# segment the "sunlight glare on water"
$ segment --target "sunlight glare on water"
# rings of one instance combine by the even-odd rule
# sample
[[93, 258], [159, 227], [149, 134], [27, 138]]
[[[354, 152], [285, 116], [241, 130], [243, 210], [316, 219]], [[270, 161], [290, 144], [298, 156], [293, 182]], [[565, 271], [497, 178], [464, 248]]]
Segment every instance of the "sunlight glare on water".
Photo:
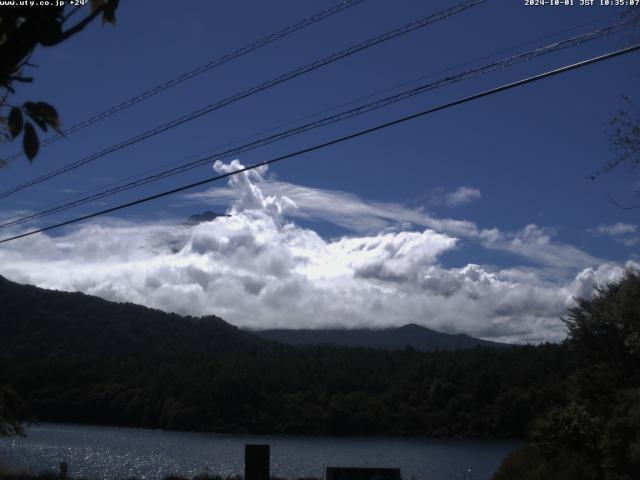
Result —
[[271, 475], [288, 478], [310, 477], [323, 478], [324, 466], [353, 466], [400, 467], [403, 478], [421, 480], [450, 480], [463, 479], [467, 468], [472, 468], [474, 480], [489, 480], [505, 455], [519, 446], [517, 441], [401, 439], [395, 438], [225, 435], [126, 428], [51, 424], [30, 427], [26, 438], [0, 439], [0, 464], [15, 472], [29, 471], [37, 474], [43, 471], [56, 472], [60, 461], [69, 463], [69, 476], [78, 478], [110, 480], [132, 478], [156, 480], [172, 473], [190, 477], [202, 473], [229, 475], [243, 474], [244, 465], [244, 445], [248, 443], [271, 444]]

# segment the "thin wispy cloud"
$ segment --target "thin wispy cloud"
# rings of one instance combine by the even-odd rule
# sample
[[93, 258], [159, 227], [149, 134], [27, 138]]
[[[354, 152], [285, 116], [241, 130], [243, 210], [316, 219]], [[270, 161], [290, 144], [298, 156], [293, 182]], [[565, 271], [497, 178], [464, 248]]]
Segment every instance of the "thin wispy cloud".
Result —
[[618, 236], [630, 234], [637, 232], [637, 228], [635, 225], [619, 222], [611, 225], [599, 225], [596, 230], [599, 234], [603, 235], [614, 236]]
[[620, 222], [608, 225], [602, 223], [596, 228], [591, 230], [591, 232], [598, 236], [604, 236], [630, 247], [635, 246], [640, 244], [640, 233], [636, 225]]
[[510, 253], [555, 270], [560, 271], [570, 271], [577, 268], [583, 268], [605, 262], [604, 260], [593, 256], [573, 246], [553, 239], [554, 231], [530, 223], [515, 233], [502, 232], [497, 229], [483, 230], [480, 234], [481, 242], [484, 247]]
[[[405, 223], [436, 229], [458, 235], [478, 235], [477, 226], [472, 222], [446, 218], [436, 218], [420, 209], [412, 209], [398, 203], [365, 201], [355, 194], [336, 190], [321, 189], [261, 178], [257, 181], [265, 195], [288, 198], [294, 203], [296, 208], [286, 212], [289, 217], [326, 221], [352, 231], [362, 232], [387, 228]], [[237, 192], [233, 187], [216, 187], [203, 192], [186, 195], [185, 198], [199, 204], [205, 202], [211, 205], [225, 205], [236, 200]]]
[[446, 194], [444, 198], [444, 202], [446, 206], [454, 207], [463, 205], [471, 203], [481, 199], [482, 195], [480, 190], [476, 188], [467, 186], [461, 186], [454, 191]]
[[428, 205], [432, 207], [441, 207], [454, 208], [470, 204], [478, 201], [482, 199], [482, 193], [480, 189], [469, 185], [462, 185], [453, 190], [449, 190], [443, 187], [438, 187], [430, 189], [425, 195], [424, 193], [422, 200]]

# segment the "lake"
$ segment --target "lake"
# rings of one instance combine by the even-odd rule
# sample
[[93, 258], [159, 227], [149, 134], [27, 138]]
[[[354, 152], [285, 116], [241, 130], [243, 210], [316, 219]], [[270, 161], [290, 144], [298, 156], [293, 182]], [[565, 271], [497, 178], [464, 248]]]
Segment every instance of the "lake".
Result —
[[324, 466], [369, 466], [401, 468], [403, 478], [421, 480], [463, 480], [467, 469], [471, 468], [473, 480], [489, 480], [505, 456], [521, 444], [515, 440], [444, 440], [355, 437], [329, 437], [249, 435], [224, 435], [127, 428], [88, 426], [61, 424], [43, 424], [29, 428], [27, 437], [10, 439], [0, 438], [0, 465], [12, 471], [30, 471], [37, 474], [43, 471], [56, 471], [61, 460], [69, 463], [69, 476], [93, 479], [122, 479], [132, 477], [143, 479], [159, 479], [168, 474], [191, 476], [201, 473], [232, 475], [244, 473], [244, 444], [249, 443], [271, 444], [271, 475], [289, 478], [308, 477], [323, 478]]

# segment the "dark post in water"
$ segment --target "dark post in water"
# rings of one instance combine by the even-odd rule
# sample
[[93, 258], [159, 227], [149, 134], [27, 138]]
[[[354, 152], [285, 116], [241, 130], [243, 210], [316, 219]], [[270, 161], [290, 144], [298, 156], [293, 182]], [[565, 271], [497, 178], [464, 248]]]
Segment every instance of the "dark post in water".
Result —
[[247, 444], [245, 447], [245, 480], [269, 480], [270, 476], [270, 445], [251, 445]]

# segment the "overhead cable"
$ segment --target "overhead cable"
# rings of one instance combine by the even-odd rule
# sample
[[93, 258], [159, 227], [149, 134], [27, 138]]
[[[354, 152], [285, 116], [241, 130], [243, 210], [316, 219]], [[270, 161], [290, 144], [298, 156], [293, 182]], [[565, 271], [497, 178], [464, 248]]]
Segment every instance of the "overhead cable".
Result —
[[489, 0], [469, 0], [455, 6], [412, 22], [392, 30], [313, 62], [214, 103], [177, 118], [112, 146], [22, 184], [0, 193], [0, 198], [5, 198], [15, 193], [58, 176], [85, 165], [100, 158], [181, 125], [194, 120], [230, 104], [253, 95], [300, 76], [374, 46], [452, 16]]
[[380, 130], [412, 120], [443, 110], [544, 79], [627, 54], [640, 50], [640, 43], [632, 46], [549, 71], [472, 95], [441, 105], [434, 107], [362, 130], [322, 143], [229, 172], [129, 202], [49, 226], [27, 232], [0, 240], [0, 244], [48, 231], [114, 212], [170, 195], [194, 188], [230, 177], [241, 173], [296, 157], [334, 145], [376, 132]]
[[[128, 108], [153, 96], [179, 84], [235, 59], [247, 54], [318, 22], [359, 4], [366, 0], [344, 0], [334, 6], [303, 19], [276, 32], [270, 34], [250, 44], [228, 53], [220, 57], [210, 61], [159, 85], [149, 89], [110, 108], [43, 140], [39, 146], [45, 146], [105, 119], [112, 115]], [[22, 156], [24, 152], [16, 152], [5, 160], [10, 162]]]
[[480, 67], [473, 68], [459, 74], [446, 77], [436, 81], [420, 85], [416, 87], [330, 116], [229, 149], [148, 176], [71, 201], [0, 224], [0, 229], [17, 225], [40, 218], [141, 186], [209, 164], [213, 161], [235, 156], [296, 135], [373, 111], [429, 91], [478, 76], [536, 58], [540, 56], [578, 45], [637, 26], [640, 22], [636, 20], [612, 25], [550, 44], [496, 61]]

